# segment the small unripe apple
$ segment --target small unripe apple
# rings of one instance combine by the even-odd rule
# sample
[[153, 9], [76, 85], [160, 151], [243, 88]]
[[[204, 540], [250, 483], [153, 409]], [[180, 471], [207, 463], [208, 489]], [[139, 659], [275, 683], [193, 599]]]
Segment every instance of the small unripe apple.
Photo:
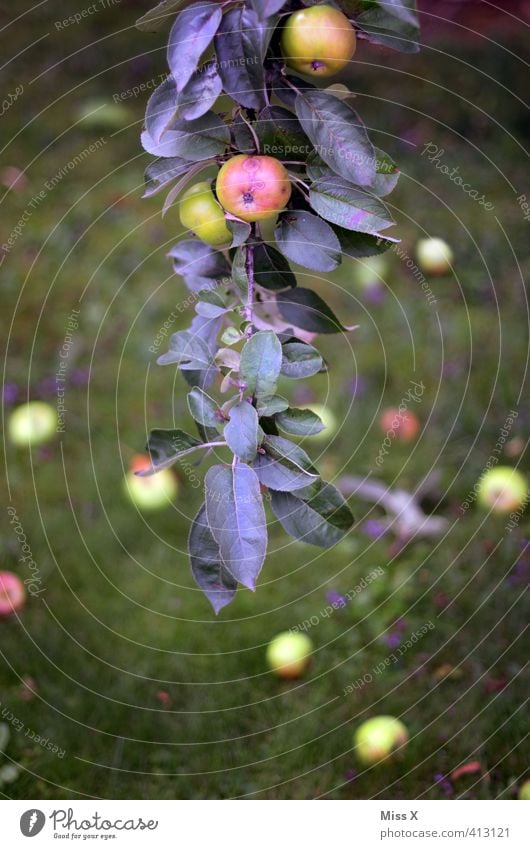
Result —
[[183, 194], [180, 201], [179, 210], [180, 219], [183, 226], [194, 232], [199, 239], [210, 245], [225, 245], [231, 243], [232, 235], [227, 226], [222, 208], [215, 198], [210, 184], [207, 180], [195, 184], [187, 189]]
[[314, 404], [304, 405], [306, 409], [308, 409], [315, 413], [321, 420], [324, 426], [324, 430], [312, 435], [310, 438], [316, 441], [329, 441], [338, 428], [338, 423], [337, 418], [331, 408], [322, 404]]
[[479, 482], [478, 501], [481, 506], [499, 513], [507, 513], [519, 509], [528, 498], [528, 484], [524, 475], [516, 469], [506, 466], [499, 466], [485, 472]]
[[406, 443], [414, 441], [417, 437], [421, 428], [421, 423], [417, 416], [412, 411], [408, 410], [400, 411], [399, 408], [387, 408], [382, 414], [379, 422], [381, 431], [386, 434], [393, 431], [393, 437], [398, 440]]
[[131, 460], [130, 469], [124, 480], [124, 490], [133, 503], [140, 509], [146, 511], [155, 511], [168, 506], [176, 497], [178, 492], [178, 484], [175, 476], [171, 469], [163, 469], [152, 475], [141, 477], [135, 473], [151, 467], [150, 458], [146, 455], [136, 455]]
[[17, 575], [8, 571], [2, 571], [0, 574], [0, 617], [4, 618], [9, 616], [21, 609], [24, 605], [26, 598], [26, 591], [23, 583]]
[[530, 778], [523, 783], [519, 789], [518, 796], [518, 800], [526, 800], [530, 801]]
[[312, 649], [312, 642], [308, 636], [299, 632], [282, 632], [269, 643], [266, 653], [266, 658], [269, 668], [279, 677], [285, 679], [294, 679], [300, 677], [307, 668], [310, 662]]
[[335, 74], [348, 65], [356, 50], [356, 33], [348, 18], [340, 11], [330, 5], [314, 5], [308, 8], [301, 9], [288, 17], [283, 29], [281, 39], [281, 47], [283, 55], [288, 65], [298, 72], [312, 76], [327, 77]]
[[270, 156], [238, 154], [225, 162], [219, 171], [216, 182], [216, 194], [223, 208], [244, 221], [253, 222], [269, 219], [284, 209], [291, 195], [291, 184], [287, 170], [280, 161]]
[[450, 272], [454, 257], [453, 251], [445, 241], [439, 238], [434, 237], [419, 240], [416, 247], [416, 256], [421, 269], [427, 274], [434, 276], [443, 276]]
[[8, 423], [8, 434], [12, 443], [18, 446], [28, 446], [37, 445], [47, 442], [55, 435], [58, 422], [56, 410], [48, 404], [40, 401], [32, 401], [19, 406], [11, 413]]
[[394, 750], [406, 744], [409, 738], [406, 726], [399, 720], [391, 716], [377, 716], [366, 721], [359, 726], [354, 733], [353, 744], [358, 760], [365, 765], [376, 764], [392, 754]]

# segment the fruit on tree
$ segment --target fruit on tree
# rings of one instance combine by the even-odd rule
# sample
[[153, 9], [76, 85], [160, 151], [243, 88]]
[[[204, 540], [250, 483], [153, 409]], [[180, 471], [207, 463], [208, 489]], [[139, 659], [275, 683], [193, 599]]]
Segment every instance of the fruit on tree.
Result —
[[446, 242], [440, 238], [433, 237], [419, 240], [416, 247], [416, 255], [418, 263], [422, 271], [431, 276], [442, 276], [449, 273], [454, 259], [454, 255], [452, 250]]
[[480, 505], [497, 513], [507, 513], [517, 510], [524, 505], [528, 498], [528, 483], [524, 475], [516, 469], [506, 466], [499, 466], [485, 472], [479, 481], [477, 497]]
[[209, 245], [226, 245], [232, 241], [232, 235], [226, 224], [223, 210], [214, 195], [209, 181], [202, 181], [193, 185], [186, 190], [181, 197], [179, 208], [180, 219], [183, 226], [194, 232], [197, 237]]
[[58, 422], [56, 410], [48, 404], [40, 401], [32, 401], [19, 406], [11, 413], [8, 423], [8, 436], [12, 443], [18, 446], [29, 446], [42, 444], [50, 440], [55, 434]]
[[348, 18], [340, 11], [328, 5], [315, 5], [308, 8], [302, 9], [289, 16], [282, 31], [281, 42], [282, 53], [288, 65], [298, 72], [312, 76], [326, 77], [336, 74], [348, 64], [356, 51], [356, 33]]
[[406, 744], [409, 738], [406, 726], [395, 717], [382, 715], [374, 717], [362, 723], [356, 730], [353, 737], [353, 744], [358, 760], [364, 765], [376, 764], [392, 754], [394, 750]]
[[383, 411], [379, 421], [381, 431], [386, 434], [392, 433], [393, 437], [402, 442], [408, 443], [414, 441], [417, 437], [421, 428], [421, 424], [416, 414], [409, 410], [402, 410], [392, 407]]
[[219, 171], [216, 182], [216, 190], [217, 196], [224, 209], [241, 219], [248, 222], [262, 221], [273, 217], [283, 210], [288, 202], [291, 194], [291, 184], [287, 170], [280, 161], [270, 156], [238, 154], [225, 162]]
[[530, 800], [530, 779], [528, 779], [520, 786], [518, 794], [518, 800]]
[[0, 617], [6, 617], [11, 615], [21, 609], [24, 605], [26, 598], [26, 593], [24, 585], [17, 575], [8, 571], [0, 571]]
[[279, 677], [285, 679], [295, 679], [301, 676], [307, 668], [310, 662], [312, 649], [312, 642], [306, 634], [294, 632], [283, 632], [278, 635], [269, 643], [266, 653], [266, 658], [269, 668]]
[[178, 482], [171, 469], [163, 469], [156, 473], [145, 477], [140, 476], [136, 473], [151, 468], [151, 462], [148, 455], [135, 455], [131, 461], [130, 468], [124, 479], [124, 491], [135, 505], [140, 509], [146, 511], [155, 511], [166, 507], [176, 498], [178, 491]]

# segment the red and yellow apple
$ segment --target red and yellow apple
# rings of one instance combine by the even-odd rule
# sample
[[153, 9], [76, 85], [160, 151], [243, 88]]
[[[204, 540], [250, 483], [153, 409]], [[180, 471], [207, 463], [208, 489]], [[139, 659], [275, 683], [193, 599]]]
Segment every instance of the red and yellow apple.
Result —
[[278, 635], [269, 643], [266, 653], [266, 658], [269, 668], [279, 677], [285, 679], [296, 679], [304, 673], [310, 663], [312, 648], [312, 642], [308, 636], [299, 632], [294, 631], [290, 632], [283, 632]]
[[26, 598], [26, 591], [23, 583], [17, 575], [8, 571], [2, 571], [0, 574], [0, 618], [7, 617], [20, 610], [24, 605]]
[[397, 718], [382, 715], [374, 717], [364, 722], [356, 729], [353, 739], [353, 746], [359, 762], [366, 766], [378, 763], [390, 755], [397, 749], [403, 746], [408, 742], [409, 736], [406, 726]]
[[339, 10], [331, 6], [321, 4], [302, 9], [289, 16], [283, 28], [281, 39], [281, 50], [288, 65], [294, 70], [312, 76], [327, 77], [335, 74], [348, 65], [356, 50], [356, 33], [348, 18]]
[[485, 472], [479, 481], [477, 497], [479, 505], [496, 513], [507, 513], [517, 510], [523, 506], [528, 499], [528, 483], [524, 475], [518, 470], [508, 466], [499, 466]]
[[226, 161], [219, 171], [216, 182], [216, 191], [219, 201], [225, 210], [245, 221], [250, 222], [262, 221], [275, 216], [284, 209], [289, 200], [292, 188], [288, 173], [283, 164], [272, 156], [239, 154]]
[[136, 473], [151, 468], [151, 461], [148, 455], [135, 455], [131, 461], [129, 470], [124, 479], [124, 491], [135, 505], [143, 511], [155, 511], [168, 506], [176, 497], [178, 492], [178, 484], [175, 476], [171, 469], [162, 469], [153, 475], [145, 476], [140, 476]]
[[193, 185], [186, 190], [181, 197], [179, 207], [179, 214], [182, 225], [195, 233], [198, 238], [210, 245], [226, 245], [232, 241], [232, 235], [226, 224], [223, 209], [217, 201], [212, 190], [211, 185], [208, 181], [202, 181]]
[[386, 434], [393, 432], [394, 438], [402, 442], [408, 443], [414, 441], [417, 437], [421, 428], [421, 423], [417, 416], [412, 412], [408, 410], [401, 411], [399, 408], [387, 408], [382, 414], [379, 422], [381, 431]]
[[58, 421], [56, 410], [48, 404], [40, 401], [31, 401], [18, 407], [11, 413], [8, 423], [8, 435], [11, 442], [18, 446], [28, 446], [39, 445], [50, 440], [56, 432]]

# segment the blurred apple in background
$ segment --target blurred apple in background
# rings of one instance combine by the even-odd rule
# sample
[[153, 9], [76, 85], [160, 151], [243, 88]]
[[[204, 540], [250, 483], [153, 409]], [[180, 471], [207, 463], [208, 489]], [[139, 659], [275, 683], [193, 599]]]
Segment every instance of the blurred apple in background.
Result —
[[338, 428], [338, 421], [336, 415], [330, 407], [322, 404], [313, 403], [304, 405], [305, 408], [310, 410], [316, 414], [321, 420], [325, 429], [306, 438], [316, 441], [330, 441]]
[[528, 483], [524, 475], [516, 469], [506, 466], [500, 466], [487, 471], [479, 480], [478, 501], [481, 506], [499, 513], [505, 513], [517, 510], [528, 500]]
[[308, 636], [299, 632], [283, 632], [274, 638], [267, 647], [266, 658], [268, 666], [278, 677], [286, 679], [294, 679], [300, 677], [306, 670], [310, 662], [312, 650], [312, 642]]
[[151, 468], [151, 461], [148, 455], [136, 455], [131, 459], [130, 468], [124, 479], [124, 490], [132, 502], [140, 509], [146, 511], [155, 511], [168, 506], [176, 497], [178, 493], [178, 483], [175, 475], [171, 469], [163, 469], [156, 473], [143, 477], [136, 473]]
[[58, 422], [56, 410], [48, 404], [38, 401], [32, 401], [17, 407], [11, 414], [8, 421], [8, 435], [11, 442], [18, 446], [28, 446], [37, 445], [47, 442], [55, 435]]
[[419, 265], [422, 271], [431, 276], [442, 276], [448, 274], [451, 270], [454, 258], [453, 251], [445, 241], [440, 238], [433, 238], [420, 239], [416, 246], [416, 257]]
[[518, 800], [530, 800], [530, 779], [528, 779], [520, 786], [518, 794]]
[[359, 726], [354, 733], [353, 744], [358, 760], [365, 765], [375, 764], [383, 760], [398, 748], [406, 744], [409, 738], [406, 726], [399, 720], [391, 716], [377, 716], [366, 721]]
[[8, 571], [2, 571], [0, 574], [0, 617], [7, 617], [18, 611], [24, 606], [26, 598], [26, 593], [24, 585], [17, 575]]
[[387, 408], [381, 415], [379, 422], [381, 431], [386, 434], [393, 430], [394, 438], [406, 443], [414, 441], [417, 437], [421, 429], [421, 423], [417, 416], [409, 410], [401, 411], [397, 408]]

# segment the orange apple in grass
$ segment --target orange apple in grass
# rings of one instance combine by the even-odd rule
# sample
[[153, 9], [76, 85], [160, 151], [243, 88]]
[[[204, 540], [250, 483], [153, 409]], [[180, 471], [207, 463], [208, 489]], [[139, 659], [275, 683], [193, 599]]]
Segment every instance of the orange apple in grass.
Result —
[[383, 433], [387, 434], [391, 431], [394, 438], [402, 442], [407, 443], [414, 441], [417, 437], [421, 428], [421, 423], [417, 416], [412, 411], [406, 410], [403, 411], [398, 408], [388, 408], [382, 414], [380, 420], [380, 428]]
[[176, 477], [171, 469], [163, 469], [151, 475], [141, 476], [137, 472], [142, 472], [151, 468], [151, 461], [148, 455], [133, 455], [130, 464], [130, 469], [124, 480], [124, 491], [135, 505], [143, 511], [155, 511], [168, 506], [176, 497], [178, 493], [178, 485]]
[[17, 575], [8, 571], [2, 571], [0, 574], [0, 618], [5, 618], [15, 613], [23, 607], [26, 599], [26, 591], [23, 583]]
[[239, 154], [226, 161], [219, 171], [216, 182], [216, 194], [223, 208], [235, 216], [247, 222], [255, 222], [270, 219], [284, 209], [290, 198], [292, 188], [288, 172], [280, 161], [271, 156]]
[[356, 33], [348, 18], [339, 10], [328, 5], [316, 5], [300, 10], [289, 16], [284, 26], [281, 38], [281, 49], [288, 66], [302, 74], [323, 77], [334, 75], [348, 65], [356, 50]]

